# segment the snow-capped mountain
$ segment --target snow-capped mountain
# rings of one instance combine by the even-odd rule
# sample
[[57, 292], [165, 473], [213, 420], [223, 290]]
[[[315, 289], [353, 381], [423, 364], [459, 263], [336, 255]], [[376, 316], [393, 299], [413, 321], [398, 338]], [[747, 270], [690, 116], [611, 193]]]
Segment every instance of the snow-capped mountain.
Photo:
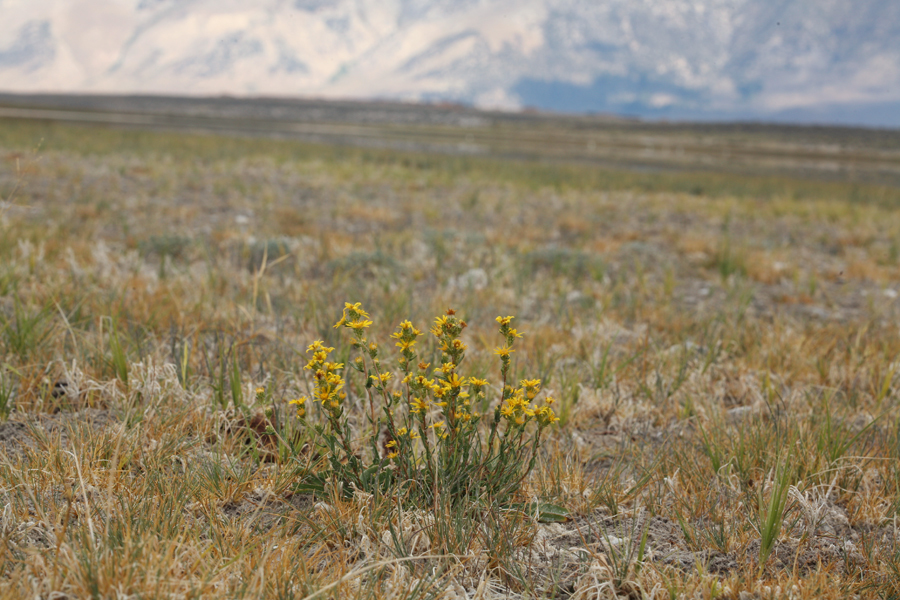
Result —
[[637, 115], [700, 118], [842, 118], [900, 126], [900, 2], [893, 0], [528, 0], [0, 0], [0, 91], [268, 95], [458, 101], [491, 108], [539, 107], [556, 110], [624, 112]]

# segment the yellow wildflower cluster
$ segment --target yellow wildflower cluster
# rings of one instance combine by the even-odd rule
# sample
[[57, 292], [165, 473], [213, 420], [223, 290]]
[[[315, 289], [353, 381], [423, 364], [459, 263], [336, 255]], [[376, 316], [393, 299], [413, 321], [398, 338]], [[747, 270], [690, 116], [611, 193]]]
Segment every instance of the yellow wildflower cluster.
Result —
[[430, 331], [436, 337], [441, 341], [441, 350], [445, 357], [444, 363], [449, 362], [455, 365], [459, 365], [463, 360], [467, 346], [458, 337], [467, 324], [455, 316], [455, 310], [448, 309], [445, 315], [437, 317], [434, 325]]
[[520, 388], [514, 390], [504, 401], [501, 407], [501, 415], [511, 424], [519, 426], [524, 426], [534, 415], [534, 411], [529, 402], [525, 397], [524, 391]]
[[505, 381], [509, 373], [510, 367], [511, 354], [515, 352], [512, 347], [516, 339], [523, 337], [516, 330], [510, 327], [511, 322], [516, 317], [510, 316], [503, 317], [499, 315], [496, 319], [500, 326], [499, 330], [506, 340], [506, 346], [496, 348], [494, 352], [501, 358], [501, 375]]
[[[416, 346], [422, 332], [406, 319], [390, 335], [399, 351], [397, 371], [381, 370], [378, 344], [365, 339], [365, 332], [373, 323], [360, 303], [345, 303], [341, 319], [334, 325], [352, 330], [354, 348], [361, 352], [347, 365], [362, 374], [369, 406], [368, 421], [371, 425], [372, 461], [391, 462], [390, 468], [398, 480], [413, 480], [427, 473], [434, 479], [441, 469], [452, 470], [471, 457], [484, 456], [487, 464], [495, 465], [493, 453], [510, 457], [517, 469], [531, 470], [542, 429], [558, 420], [551, 407], [553, 399], [549, 397], [537, 407], [536, 400], [542, 392], [541, 379], [522, 379], [516, 387], [507, 385], [514, 342], [523, 336], [511, 326], [514, 316], [498, 317], [499, 329], [505, 343], [494, 351], [501, 359], [502, 380], [499, 402], [487, 442], [481, 442], [480, 415], [476, 408], [490, 405], [486, 394], [490, 383], [484, 378], [462, 376], [460, 368], [468, 349], [460, 337], [467, 324], [451, 309], [435, 319], [430, 331], [438, 340], [441, 351], [440, 362], [435, 365], [418, 359]], [[324, 434], [346, 457], [346, 473], [359, 477], [365, 467], [356, 456], [348, 419], [344, 413], [345, 390], [344, 365], [328, 360], [334, 349], [317, 340], [308, 347], [309, 360], [306, 366], [314, 375], [313, 401], [320, 401], [332, 427]], [[525, 428], [532, 420], [539, 428], [533, 439], [530, 462], [522, 453], [526, 448]], [[300, 418], [305, 420], [309, 398], [301, 397], [292, 401]], [[384, 434], [388, 438], [379, 449], [375, 441]], [[509, 436], [497, 429], [504, 420]], [[478, 444], [479, 451], [472, 451], [472, 444]]]
[[542, 428], [552, 424], [559, 420], [550, 406], [556, 401], [552, 396], [547, 396], [544, 401], [544, 405], [535, 409], [535, 419], [537, 422], [539, 427]]
[[[541, 391], [541, 379], [524, 379], [519, 382], [519, 388], [506, 387], [503, 392], [503, 401], [500, 408], [500, 414], [513, 426], [524, 427], [532, 418], [536, 419], [540, 429], [558, 420], [550, 407], [554, 400], [549, 396], [542, 407], [536, 408], [530, 404]], [[500, 326], [499, 332], [506, 340], [506, 346], [497, 348], [494, 353], [501, 357], [501, 373], [505, 382], [509, 373], [510, 367], [510, 356], [514, 351], [512, 347], [516, 339], [523, 337], [517, 330], [511, 327], [514, 316], [499, 316], [495, 319]]]
[[328, 362], [328, 355], [335, 349], [326, 347], [322, 341], [316, 341], [307, 348], [307, 353], [312, 355], [305, 368], [314, 373], [315, 397], [330, 414], [334, 417], [340, 416], [342, 403], [346, 396], [344, 389], [344, 381], [339, 373], [344, 367], [343, 363]]
[[541, 383], [539, 379], [534, 380], [524, 380], [519, 383], [521, 387], [510, 390], [500, 409], [500, 413], [511, 425], [523, 427], [533, 418], [541, 429], [559, 420], [550, 406], [556, 401], [549, 395], [542, 406], [536, 407], [530, 404], [540, 388]]
[[396, 346], [400, 348], [401, 354], [399, 361], [400, 365], [407, 374], [410, 369], [410, 365], [415, 362], [416, 355], [414, 347], [417, 339], [422, 333], [412, 325], [410, 321], [406, 320], [400, 323], [397, 331], [391, 334], [392, 338], [398, 340]]
[[464, 358], [467, 347], [458, 337], [466, 326], [466, 323], [458, 318], [453, 309], [448, 309], [445, 315], [437, 317], [430, 332], [440, 340], [442, 353], [441, 365], [434, 370], [435, 379], [420, 382], [426, 383], [442, 412], [446, 426], [442, 425], [442, 435], [447, 436], [451, 431], [453, 435], [458, 434], [463, 426], [478, 418], [479, 414], [471, 410], [471, 393], [462, 389], [467, 384], [466, 380], [457, 373], [457, 368]]
[[[345, 327], [352, 330], [355, 337], [354, 346], [358, 348], [366, 348], [366, 341], [364, 337], [364, 330], [371, 326], [373, 321], [369, 320], [369, 315], [361, 306], [361, 302], [353, 303], [345, 303], [341, 319], [334, 326], [334, 328]], [[373, 359], [377, 353], [377, 344], [368, 350]]]
[[523, 337], [517, 330], [510, 327], [511, 322], [516, 317], [512, 316], [503, 317], [499, 316], [495, 319], [500, 325], [500, 332], [506, 339], [507, 343], [507, 347], [511, 347], [516, 339]]
[[532, 380], [522, 379], [519, 384], [525, 395], [528, 400], [533, 400], [540, 391], [541, 387], [541, 379], [534, 379]]

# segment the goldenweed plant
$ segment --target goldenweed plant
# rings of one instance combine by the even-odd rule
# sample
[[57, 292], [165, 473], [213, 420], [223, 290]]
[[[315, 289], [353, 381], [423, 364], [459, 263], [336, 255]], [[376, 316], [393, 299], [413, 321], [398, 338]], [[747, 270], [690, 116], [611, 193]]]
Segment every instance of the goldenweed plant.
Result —
[[[512, 326], [513, 316], [497, 317], [502, 344], [493, 352], [500, 360], [498, 393], [493, 400], [487, 396], [492, 388], [486, 379], [466, 375], [463, 367], [467, 346], [460, 336], [467, 325], [452, 308], [436, 318], [430, 330], [440, 348], [439, 362], [432, 364], [418, 354], [417, 343], [423, 332], [405, 319], [391, 336], [400, 352], [393, 368], [382, 360], [383, 351], [377, 342], [366, 335], [372, 321], [359, 302], [345, 304], [342, 317], [333, 327], [349, 330], [355, 357], [347, 365], [329, 360], [334, 349], [317, 340], [306, 349], [310, 358], [305, 368], [312, 373], [314, 393], [292, 401], [297, 407], [297, 415], [314, 430], [327, 462], [326, 470], [306, 474], [301, 488], [325, 495], [329, 485], [348, 498], [357, 489], [368, 493], [393, 494], [415, 504], [437, 505], [447, 501], [452, 505], [462, 501], [509, 504], [536, 463], [544, 429], [558, 421], [552, 407], [555, 399], [547, 394], [540, 402], [541, 380], [524, 378], [515, 385], [509, 380], [515, 341], [523, 335]], [[347, 416], [348, 384], [344, 375], [348, 369], [363, 380], [367, 422], [354, 430]], [[316, 402], [324, 422], [312, 423], [308, 406]], [[483, 416], [478, 409], [493, 404], [495, 408]], [[363, 448], [357, 449], [354, 442], [363, 439]]]

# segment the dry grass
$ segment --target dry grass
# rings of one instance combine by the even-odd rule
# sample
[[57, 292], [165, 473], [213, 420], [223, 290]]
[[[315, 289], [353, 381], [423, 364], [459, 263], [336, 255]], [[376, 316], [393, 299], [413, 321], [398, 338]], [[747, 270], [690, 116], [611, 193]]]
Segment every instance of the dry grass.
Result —
[[[5, 198], [0, 229], [0, 408], [5, 416], [0, 428], [0, 594], [6, 597], [471, 597], [897, 598], [900, 594], [900, 430], [898, 426], [900, 226], [893, 190], [717, 175], [630, 175], [578, 169], [319, 148], [291, 143], [15, 124], [0, 131], [0, 198]], [[568, 523], [541, 524], [518, 511], [491, 507], [413, 509], [389, 497], [315, 498], [292, 492], [311, 460], [302, 431], [293, 441], [296, 454], [281, 452], [264, 428], [276, 412], [285, 423], [289, 400], [309, 388], [298, 351], [318, 337], [337, 347], [341, 333], [331, 327], [345, 301], [359, 301], [373, 314], [382, 346], [400, 319], [422, 324], [452, 305], [469, 324], [467, 370], [496, 382], [494, 316], [513, 313], [526, 336], [512, 366], [518, 376], [537, 375], [560, 401], [561, 421], [520, 495], [562, 505], [572, 512]], [[253, 405], [257, 384], [275, 391], [275, 407]], [[28, 149], [46, 138], [38, 161]], [[351, 401], [362, 411], [358, 380]], [[690, 178], [706, 195], [688, 192]]]

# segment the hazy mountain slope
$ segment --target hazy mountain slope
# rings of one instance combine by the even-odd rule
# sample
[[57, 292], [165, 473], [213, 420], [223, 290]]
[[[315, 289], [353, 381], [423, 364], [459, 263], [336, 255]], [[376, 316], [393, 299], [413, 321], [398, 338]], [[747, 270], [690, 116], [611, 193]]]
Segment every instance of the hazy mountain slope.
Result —
[[900, 107], [900, 3], [893, 0], [664, 0], [257, 0], [251, 3], [239, 0], [0, 0], [0, 88], [5, 90], [263, 94], [458, 100], [496, 108], [535, 105], [553, 109], [622, 111], [651, 115], [721, 116], [772, 115], [791, 110], [828, 111], [830, 106], [863, 109], [867, 106]]

